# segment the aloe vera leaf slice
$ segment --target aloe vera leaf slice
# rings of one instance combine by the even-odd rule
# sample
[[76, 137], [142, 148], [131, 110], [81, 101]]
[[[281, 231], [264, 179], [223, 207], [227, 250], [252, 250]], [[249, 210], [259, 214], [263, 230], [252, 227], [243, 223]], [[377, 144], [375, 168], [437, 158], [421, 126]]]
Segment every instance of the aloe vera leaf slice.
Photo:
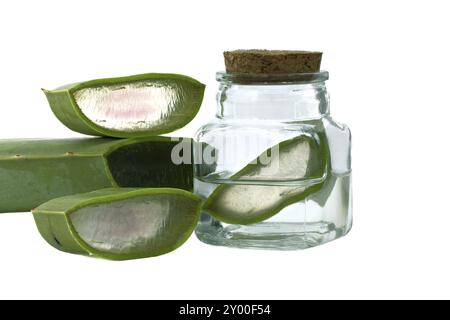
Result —
[[230, 180], [266, 181], [275, 180], [287, 182], [301, 179], [316, 180], [313, 185], [295, 185], [291, 186], [274, 184], [270, 185], [246, 184], [223, 184], [217, 187], [204, 203], [203, 209], [217, 219], [230, 224], [249, 224], [263, 221], [271, 217], [289, 205], [302, 200], [321, 187], [328, 169], [328, 148], [325, 139], [318, 143], [309, 137], [303, 135], [281, 142], [278, 146], [278, 157], [274, 156], [268, 164], [264, 164], [261, 160], [270, 151], [266, 150], [254, 161], [232, 176]]
[[54, 247], [62, 251], [87, 255], [114, 260], [122, 260], [142, 258], [161, 255], [174, 250], [183, 244], [192, 233], [198, 220], [201, 204], [201, 199], [189, 192], [183, 190], [170, 188], [109, 188], [88, 193], [75, 195], [54, 199], [33, 210], [33, 215], [39, 231], [45, 240]]
[[54, 90], [44, 90], [52, 111], [63, 124], [74, 131], [89, 135], [119, 137], [123, 138], [148, 136], [171, 132], [184, 126], [192, 120], [198, 112], [203, 98], [205, 86], [196, 80], [187, 76], [176, 74], [170, 74], [150, 73], [146, 74], [123, 77], [92, 80], [65, 86]]
[[50, 140], [42, 139], [0, 140], [0, 212], [21, 212], [28, 211], [53, 198], [111, 187], [169, 187], [192, 190], [193, 184], [192, 163], [187, 163], [176, 164], [172, 162], [172, 150], [179, 142], [167, 137], [151, 137], [147, 138], [116, 139], [106, 138], [56, 139]]

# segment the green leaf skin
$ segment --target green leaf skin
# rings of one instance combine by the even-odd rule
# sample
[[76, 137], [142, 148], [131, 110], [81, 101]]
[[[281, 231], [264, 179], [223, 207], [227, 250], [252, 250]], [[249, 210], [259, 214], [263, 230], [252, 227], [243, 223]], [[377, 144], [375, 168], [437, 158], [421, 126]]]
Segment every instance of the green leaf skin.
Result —
[[[201, 205], [201, 199], [189, 192], [183, 190], [170, 188], [109, 188], [88, 193], [73, 195], [54, 199], [33, 210], [33, 215], [39, 232], [48, 243], [59, 250], [70, 253], [86, 255], [113, 260], [125, 260], [150, 257], [164, 254], [174, 250], [183, 244], [190, 236], [194, 230], [199, 217]], [[144, 242], [141, 237], [136, 240], [127, 234], [131, 239], [126, 244], [126, 249], [108, 248], [109, 243], [93, 242], [89, 237], [98, 237], [99, 233], [106, 232], [110, 234], [108, 239], [116, 244], [123, 242], [123, 236], [117, 229], [130, 228], [126, 231], [134, 233], [136, 228], [133, 224], [139, 223], [142, 228], [142, 220], [146, 225], [141, 229], [147, 238]], [[93, 235], [82, 230], [81, 223], [88, 228], [92, 227], [96, 230]], [[136, 203], [142, 206], [144, 210], [136, 214]], [[162, 196], [165, 200], [160, 207], [155, 206]], [[120, 210], [119, 217], [107, 218], [115, 215], [113, 210]], [[105, 222], [110, 224], [105, 228]], [[134, 201], [134, 204], [126, 201]]]
[[[206, 200], [203, 206], [203, 210], [220, 221], [231, 224], [247, 225], [264, 221], [275, 215], [288, 205], [304, 200], [310, 194], [322, 188], [327, 175], [329, 174], [329, 151], [327, 141], [322, 134], [317, 134], [323, 137], [318, 139], [319, 144], [313, 143], [311, 139], [304, 136], [299, 136], [282, 142], [278, 145], [279, 149], [280, 155], [285, 151], [301, 143], [308, 143], [312, 151], [309, 156], [308, 166], [304, 176], [310, 179], [318, 181], [314, 184], [306, 187], [248, 184], [222, 184], [218, 186]], [[264, 166], [260, 160], [269, 151], [265, 151], [255, 160], [231, 177], [231, 180], [252, 180], [253, 182], [265, 179], [259, 175], [259, 172]], [[257, 208], [257, 204], [244, 213], [242, 211], [243, 203], [238, 201], [227, 201], [226, 199], [229, 192], [241, 195], [246, 199], [242, 201], [252, 201], [251, 196], [257, 199], [262, 199], [267, 195], [278, 195], [274, 201], [269, 206], [264, 209]], [[280, 179], [286, 181], [290, 179], [286, 176], [274, 176], [275, 179]], [[284, 160], [280, 158], [281, 163]]]
[[184, 163], [177, 165], [171, 161], [172, 148], [179, 143], [167, 137], [151, 137], [125, 139], [97, 138], [65, 139], [48, 140], [42, 139], [0, 140], [0, 212], [23, 212], [28, 211], [53, 198], [111, 187], [170, 187], [183, 189], [191, 191], [193, 187], [192, 164]]
[[[116, 137], [120, 138], [141, 137], [151, 136], [171, 132], [184, 126], [192, 120], [198, 112], [203, 99], [205, 86], [196, 80], [187, 76], [176, 74], [169, 74], [151, 73], [146, 74], [114, 78], [100, 79], [68, 85], [54, 90], [43, 90], [47, 98], [53, 112], [58, 119], [71, 130], [88, 135]], [[183, 94], [180, 94], [183, 111], [181, 115], [166, 117], [162, 123], [149, 127], [144, 130], [126, 131], [107, 128], [100, 126], [87, 117], [82, 111], [76, 101], [74, 93], [80, 90], [90, 88], [98, 88], [107, 86], [122, 85], [143, 81], [147, 81], [161, 85], [168, 84], [181, 85], [185, 90]], [[123, 108], [130, 108], [126, 104]]]

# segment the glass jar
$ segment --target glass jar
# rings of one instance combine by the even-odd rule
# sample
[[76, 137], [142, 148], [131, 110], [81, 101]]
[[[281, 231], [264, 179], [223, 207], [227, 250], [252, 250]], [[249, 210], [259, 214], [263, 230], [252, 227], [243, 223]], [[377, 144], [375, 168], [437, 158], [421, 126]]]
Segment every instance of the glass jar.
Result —
[[352, 224], [351, 155], [351, 135], [348, 127], [333, 120], [329, 112], [329, 96], [324, 82], [328, 79], [328, 72], [322, 71], [317, 73], [301, 74], [261, 75], [217, 73], [217, 79], [220, 84], [217, 96], [218, 107], [215, 119], [197, 130], [194, 147], [194, 191], [205, 199], [204, 209], [196, 233], [199, 239], [207, 244], [246, 248], [287, 249], [302, 249], [318, 245], [338, 238], [348, 233]]

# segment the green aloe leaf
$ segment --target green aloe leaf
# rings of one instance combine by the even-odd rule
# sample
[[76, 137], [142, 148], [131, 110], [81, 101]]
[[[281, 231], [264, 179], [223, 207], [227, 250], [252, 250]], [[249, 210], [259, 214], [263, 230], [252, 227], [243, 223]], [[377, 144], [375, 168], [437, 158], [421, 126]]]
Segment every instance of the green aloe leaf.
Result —
[[271, 217], [289, 205], [304, 199], [310, 194], [321, 188], [327, 174], [328, 162], [328, 147], [325, 139], [314, 139], [305, 135], [278, 143], [278, 154], [272, 154], [271, 162], [267, 163], [267, 155], [271, 153], [272, 148], [265, 151], [255, 160], [231, 177], [231, 180], [235, 180], [237, 184], [222, 184], [217, 187], [204, 203], [203, 209], [218, 220], [232, 224], [249, 224], [263, 221]]
[[129, 188], [109, 188], [83, 194], [79, 194], [55, 199], [43, 204], [32, 212], [39, 231], [45, 240], [54, 247], [65, 252], [89, 255], [114, 260], [124, 260], [157, 256], [174, 250], [183, 244], [192, 233], [198, 220], [201, 203], [200, 198], [185, 190], [166, 188], [135, 189]]
[[[192, 190], [193, 184], [192, 161], [176, 164], [172, 161], [172, 154], [175, 146], [179, 146], [179, 142], [166, 137], [150, 137], [125, 139], [99, 138], [66, 139], [46, 140], [33, 139], [17, 140], [0, 140], [0, 212], [21, 212], [28, 211], [53, 198], [111, 187], [169, 187]], [[182, 143], [191, 140], [187, 139]]]
[[125, 138], [132, 137], [140, 137], [171, 132], [184, 126], [192, 120], [198, 112], [203, 98], [205, 86], [196, 80], [187, 76], [175, 74], [161, 74], [153, 73], [125, 77], [102, 79], [95, 80], [69, 85], [53, 90], [44, 90], [52, 110], [58, 119], [69, 128], [75, 131], [89, 135], [119, 137]]

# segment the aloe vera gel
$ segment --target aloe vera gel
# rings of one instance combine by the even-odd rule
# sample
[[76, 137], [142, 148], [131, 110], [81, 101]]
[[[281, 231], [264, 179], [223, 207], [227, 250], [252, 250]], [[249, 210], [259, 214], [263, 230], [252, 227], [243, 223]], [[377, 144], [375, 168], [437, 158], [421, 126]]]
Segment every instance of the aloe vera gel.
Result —
[[217, 114], [214, 120], [200, 128], [195, 137], [194, 152], [194, 192], [205, 200], [196, 233], [199, 239], [210, 244], [245, 248], [300, 249], [311, 247], [336, 239], [348, 233], [352, 223], [351, 189], [350, 132], [347, 126], [335, 122], [329, 114], [329, 99], [325, 84], [329, 72], [320, 71], [321, 52], [248, 50], [225, 52], [226, 72], [216, 73], [219, 85]]

